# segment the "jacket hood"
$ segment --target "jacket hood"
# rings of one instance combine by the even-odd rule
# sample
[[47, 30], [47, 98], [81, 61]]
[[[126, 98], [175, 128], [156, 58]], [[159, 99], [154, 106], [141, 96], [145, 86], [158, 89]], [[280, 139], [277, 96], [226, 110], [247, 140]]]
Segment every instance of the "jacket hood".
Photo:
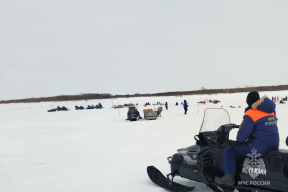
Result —
[[275, 111], [276, 107], [275, 103], [271, 100], [270, 100], [266, 95], [262, 97], [252, 105], [252, 108], [255, 109], [268, 113], [276, 112]]

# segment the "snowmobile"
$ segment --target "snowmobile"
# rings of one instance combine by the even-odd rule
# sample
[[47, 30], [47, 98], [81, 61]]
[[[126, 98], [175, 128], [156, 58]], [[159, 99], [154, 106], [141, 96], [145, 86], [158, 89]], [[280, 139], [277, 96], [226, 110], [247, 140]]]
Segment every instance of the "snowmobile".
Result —
[[218, 100], [209, 100], [210, 103], [217, 104], [221, 101]]
[[58, 106], [57, 107], [57, 111], [68, 111], [69, 109], [64, 106], [62, 108]]
[[75, 106], [75, 109], [78, 110], [83, 110], [85, 108], [83, 106], [77, 107], [79, 106]]
[[94, 109], [97, 108], [92, 105], [90, 106], [89, 104], [86, 109]]
[[141, 117], [139, 112], [134, 105], [130, 105], [129, 108], [127, 115], [127, 119], [125, 120], [136, 121], [138, 119], [142, 119], [142, 117]]
[[95, 108], [98, 109], [102, 109], [104, 107], [101, 105], [95, 105]]
[[55, 109], [46, 110], [49, 112], [56, 112], [57, 110], [57, 108], [53, 108]]
[[[230, 117], [227, 111], [223, 109], [213, 108], [205, 110], [203, 121], [200, 130], [199, 134], [194, 136], [196, 144], [187, 148], [179, 149], [177, 153], [167, 159], [171, 167], [171, 172], [165, 177], [155, 166], [147, 166], [147, 174], [154, 183], [164, 188], [177, 192], [185, 192], [192, 191], [194, 187], [182, 185], [173, 181], [174, 177], [177, 176], [205, 184], [216, 192], [270, 192], [274, 191], [281, 192], [288, 192], [288, 150], [280, 149], [270, 151], [262, 157], [253, 150], [251, 152], [248, 156], [250, 157], [237, 156], [235, 183], [234, 185], [225, 185], [217, 184], [214, 180], [215, 177], [222, 177], [224, 174], [222, 170], [222, 160], [224, 147], [225, 145], [236, 146], [240, 144], [236, 141], [229, 140], [229, 134], [232, 129], [240, 127], [230, 123]], [[288, 147], [288, 136], [286, 142]]]

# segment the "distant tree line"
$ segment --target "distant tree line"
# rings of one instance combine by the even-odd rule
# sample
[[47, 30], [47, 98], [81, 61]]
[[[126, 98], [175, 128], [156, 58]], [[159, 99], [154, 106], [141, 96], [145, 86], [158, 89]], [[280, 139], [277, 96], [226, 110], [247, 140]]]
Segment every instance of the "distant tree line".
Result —
[[0, 104], [11, 103], [27, 103], [44, 102], [71, 101], [84, 100], [101, 99], [124, 98], [137, 97], [141, 97], [164, 96], [171, 96], [194, 95], [210, 94], [227, 93], [235, 93], [255, 91], [275, 91], [288, 90], [288, 85], [278, 85], [276, 86], [260, 86], [256, 87], [250, 86], [245, 86], [244, 88], [236, 87], [238, 88], [216, 89], [207, 89], [203, 87], [199, 90], [191, 91], [184, 91], [168, 92], [148, 94], [141, 94], [137, 93], [130, 95], [129, 94], [123, 95], [114, 95], [106, 93], [99, 94], [93, 93], [82, 94], [74, 95], [64, 95], [48, 97], [30, 98], [25, 99], [5, 100], [0, 101]]
[[49, 102], [54, 101], [52, 102], [61, 101], [72, 101], [83, 100], [102, 99], [108, 99], [113, 97], [111, 96], [113, 95], [105, 93], [103, 94], [88, 93], [88, 94], [70, 95], [63, 95], [48, 97], [31, 98], [23, 99], [18, 99], [12, 100], [0, 101], [0, 104], [7, 103], [27, 103], [44, 102]]

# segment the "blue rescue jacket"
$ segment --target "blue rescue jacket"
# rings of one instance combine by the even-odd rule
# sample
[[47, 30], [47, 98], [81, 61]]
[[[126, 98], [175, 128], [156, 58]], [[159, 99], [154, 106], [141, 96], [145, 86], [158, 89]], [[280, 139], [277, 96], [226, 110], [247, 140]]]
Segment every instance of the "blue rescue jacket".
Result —
[[183, 106], [185, 108], [189, 107], [188, 106], [187, 103], [184, 103]]
[[238, 132], [237, 137], [237, 142], [246, 142], [251, 151], [254, 147], [263, 157], [268, 151], [279, 148], [279, 134], [277, 124], [277, 120], [275, 113], [276, 104], [265, 96], [264, 96], [252, 105], [251, 109], [249, 109], [245, 112], [243, 120], [243, 124]]

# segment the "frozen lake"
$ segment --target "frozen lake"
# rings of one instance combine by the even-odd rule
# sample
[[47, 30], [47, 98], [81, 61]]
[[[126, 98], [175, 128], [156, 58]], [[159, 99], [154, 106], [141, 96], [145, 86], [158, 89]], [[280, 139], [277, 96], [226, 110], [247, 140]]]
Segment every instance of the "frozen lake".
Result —
[[[166, 158], [176, 153], [178, 149], [190, 146], [195, 144], [194, 135], [198, 134], [203, 117], [204, 109], [209, 108], [221, 108], [221, 106], [229, 112], [232, 123], [240, 124], [246, 107], [246, 93], [239, 93], [235, 94], [201, 95], [175, 97], [151, 97], [114, 99], [113, 104], [136, 103], [142, 105], [147, 102], [154, 103], [167, 101], [169, 105], [169, 110], [163, 109], [162, 116], [153, 121], [141, 120], [134, 122], [126, 121], [128, 108], [116, 109], [111, 108], [112, 100], [97, 100], [70, 102], [47, 102], [27, 104], [0, 104], [0, 191], [7, 192], [55, 192], [62, 191], [77, 192], [108, 191], [155, 192], [168, 191], [157, 186], [149, 180], [146, 170], [147, 166], [154, 165], [165, 175], [171, 171]], [[287, 149], [285, 140], [288, 135], [288, 104], [278, 105], [276, 109], [281, 140], [280, 147]], [[191, 186], [196, 186], [195, 191], [212, 191], [204, 185], [177, 177], [176, 181]], [[74, 105], [95, 105], [100, 101], [105, 109], [81, 110], [75, 110]], [[288, 94], [288, 90], [279, 92], [261, 92], [260, 96], [266, 95], [270, 98], [274, 96], [284, 97]], [[197, 102], [206, 98], [221, 100], [220, 104], [207, 104], [198, 106]], [[70, 111], [48, 113], [47, 110], [58, 105], [69, 107]], [[184, 115], [183, 106], [174, 106], [177, 100], [179, 104], [185, 99], [189, 104], [188, 114]], [[138, 109], [143, 117], [143, 109], [154, 108], [153, 105], [145, 107], [140, 105]], [[235, 138], [237, 132], [233, 131], [230, 138]], [[241, 106], [241, 108], [230, 108], [230, 106]]]

